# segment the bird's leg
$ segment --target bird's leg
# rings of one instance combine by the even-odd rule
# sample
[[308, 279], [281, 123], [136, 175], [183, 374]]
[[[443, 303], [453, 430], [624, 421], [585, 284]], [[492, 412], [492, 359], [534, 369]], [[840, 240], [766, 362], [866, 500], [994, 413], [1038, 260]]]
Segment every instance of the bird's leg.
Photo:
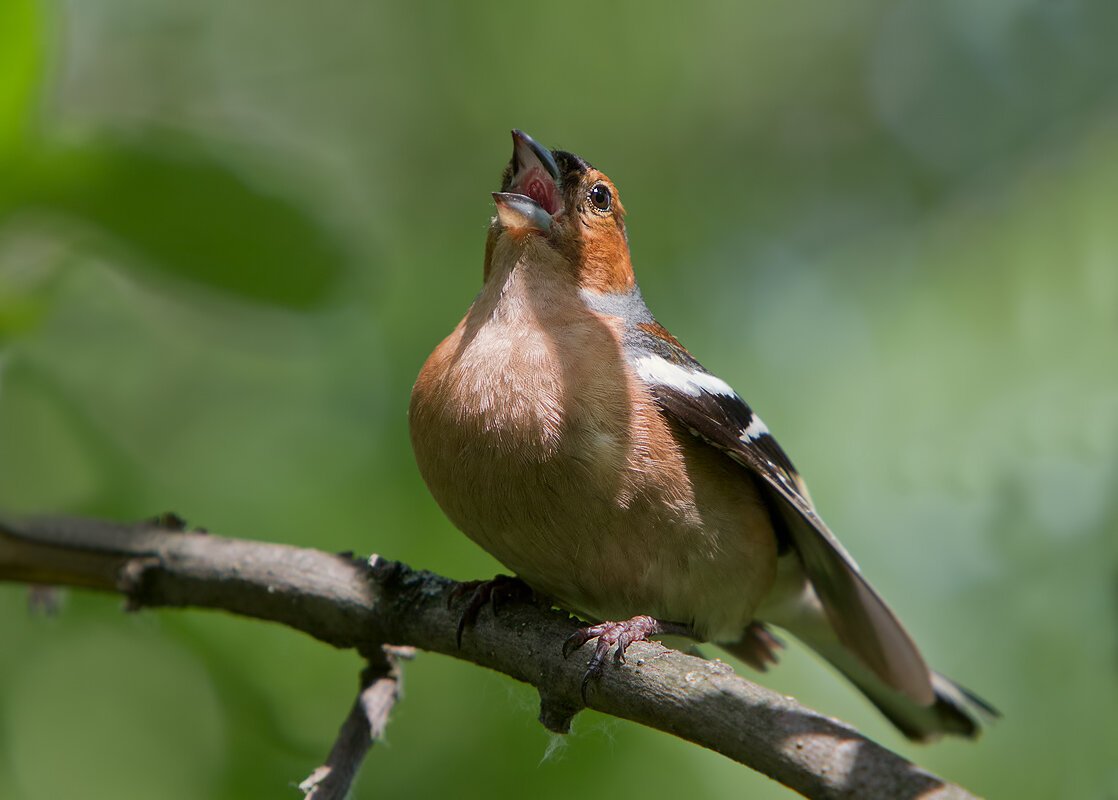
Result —
[[520, 579], [513, 576], [498, 574], [493, 579], [462, 582], [455, 585], [448, 595], [447, 606], [463, 597], [468, 598], [459, 618], [456, 634], [457, 647], [461, 648], [464, 630], [475, 623], [482, 609], [489, 603], [495, 615], [500, 604], [512, 600], [535, 600], [535, 595], [532, 589]]
[[759, 671], [766, 672], [769, 666], [777, 664], [779, 660], [779, 652], [784, 646], [783, 642], [771, 632], [765, 624], [755, 620], [745, 630], [740, 640], [731, 644], [724, 644], [719, 645], [725, 650]]
[[581, 686], [582, 699], [586, 702], [588, 684], [602, 674], [606, 657], [611, 646], [616, 645], [615, 656], [616, 663], [624, 663], [625, 652], [629, 645], [637, 641], [646, 641], [653, 635], [677, 635], [695, 639], [694, 631], [688, 626], [681, 623], [662, 621], [646, 615], [640, 615], [621, 622], [606, 622], [581, 628], [573, 633], [563, 644], [563, 653], [565, 658], [590, 640], [597, 639], [594, 652], [589, 661]]

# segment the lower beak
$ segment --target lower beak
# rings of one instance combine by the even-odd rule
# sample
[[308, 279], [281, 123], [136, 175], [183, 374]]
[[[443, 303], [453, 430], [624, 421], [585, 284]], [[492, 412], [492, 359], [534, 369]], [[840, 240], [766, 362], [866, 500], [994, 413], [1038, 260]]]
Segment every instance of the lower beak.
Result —
[[493, 197], [496, 204], [498, 217], [502, 225], [508, 230], [519, 230], [526, 229], [546, 233], [550, 230], [552, 222], [552, 216], [534, 200], [522, 194], [495, 192]]

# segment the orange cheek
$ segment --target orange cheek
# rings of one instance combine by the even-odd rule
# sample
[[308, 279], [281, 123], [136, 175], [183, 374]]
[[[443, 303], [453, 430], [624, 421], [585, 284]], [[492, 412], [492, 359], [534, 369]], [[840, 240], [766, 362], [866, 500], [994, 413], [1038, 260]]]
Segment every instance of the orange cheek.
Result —
[[583, 242], [580, 276], [580, 284], [585, 288], [603, 292], [622, 292], [631, 289], [635, 283], [628, 246], [619, 232], [615, 230], [608, 235], [591, 235]]

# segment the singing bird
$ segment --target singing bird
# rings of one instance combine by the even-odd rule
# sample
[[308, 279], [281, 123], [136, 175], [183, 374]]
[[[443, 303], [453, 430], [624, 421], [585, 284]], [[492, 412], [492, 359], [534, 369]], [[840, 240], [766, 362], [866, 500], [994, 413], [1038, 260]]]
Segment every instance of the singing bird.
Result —
[[620, 660], [630, 642], [669, 632], [719, 644], [761, 670], [775, 661], [779, 644], [767, 624], [790, 632], [835, 665], [908, 737], [924, 741], [945, 733], [974, 737], [980, 716], [997, 713], [980, 698], [929, 668], [912, 639], [817, 513], [801, 477], [763, 422], [727, 383], [706, 370], [652, 315], [643, 300], [632, 269], [624, 212], [617, 189], [607, 176], [573, 153], [547, 150], [521, 131], [513, 131], [514, 153], [503, 175], [485, 247], [483, 287], [461, 322], [427, 359], [414, 386], [409, 411], [411, 440], [420, 472], [435, 499], [452, 522], [535, 591], [594, 623], [572, 637], [565, 651], [597, 638], [587, 676], [598, 674], [611, 647]]

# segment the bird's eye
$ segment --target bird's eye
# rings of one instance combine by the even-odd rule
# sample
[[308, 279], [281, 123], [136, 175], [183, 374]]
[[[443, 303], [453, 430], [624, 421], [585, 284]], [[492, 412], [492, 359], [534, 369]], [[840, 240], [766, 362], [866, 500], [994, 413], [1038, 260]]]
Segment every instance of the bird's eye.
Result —
[[601, 183], [597, 183], [590, 189], [588, 197], [591, 203], [595, 209], [602, 212], [606, 212], [610, 210], [612, 202], [612, 195], [609, 188]]

